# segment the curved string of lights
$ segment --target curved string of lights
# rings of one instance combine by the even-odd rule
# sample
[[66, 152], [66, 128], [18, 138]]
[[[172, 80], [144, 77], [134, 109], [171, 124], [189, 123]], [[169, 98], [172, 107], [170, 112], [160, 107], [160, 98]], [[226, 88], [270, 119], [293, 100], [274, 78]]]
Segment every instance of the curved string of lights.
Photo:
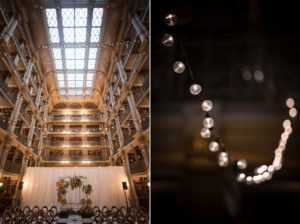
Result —
[[[179, 39], [179, 45], [185, 62], [177, 61], [173, 64], [173, 69], [175, 73], [180, 74], [184, 72], [186, 67], [193, 83], [190, 87], [190, 93], [195, 96], [198, 96], [201, 103], [202, 109], [205, 113], [205, 117], [203, 121], [203, 127], [200, 132], [201, 138], [210, 139], [208, 150], [213, 153], [218, 153], [218, 165], [221, 167], [226, 167], [231, 164], [238, 169], [238, 173], [235, 179], [239, 182], [245, 183], [249, 185], [262, 183], [268, 180], [272, 179], [274, 173], [282, 168], [283, 154], [285, 150], [288, 139], [292, 132], [291, 120], [287, 119], [283, 121], [283, 131], [280, 138], [278, 146], [274, 152], [274, 158], [272, 164], [259, 166], [252, 172], [246, 172], [247, 162], [245, 159], [233, 160], [229, 153], [226, 149], [223, 142], [222, 142], [214, 128], [214, 120], [209, 113], [213, 108], [213, 103], [210, 99], [205, 99], [201, 96], [202, 88], [195, 80], [194, 75], [189, 64], [188, 58], [182, 45]], [[297, 113], [297, 109], [295, 107], [295, 101], [290, 97], [285, 103], [289, 110], [289, 117], [292, 118], [296, 117]], [[167, 47], [171, 47], [174, 45], [175, 39], [172, 34], [164, 34], [162, 38], [162, 44]], [[173, 14], [169, 14], [165, 16], [165, 22], [167, 26], [173, 27], [177, 24], [178, 20], [177, 16]]]

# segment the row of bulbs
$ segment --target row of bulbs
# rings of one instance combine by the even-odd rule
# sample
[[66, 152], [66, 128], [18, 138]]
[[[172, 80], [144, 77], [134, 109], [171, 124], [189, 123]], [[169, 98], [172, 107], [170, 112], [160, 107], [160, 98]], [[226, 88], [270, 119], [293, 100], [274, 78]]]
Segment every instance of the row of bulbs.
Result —
[[[286, 147], [287, 141], [289, 136], [292, 132], [291, 121], [287, 119], [283, 123], [284, 132], [281, 134], [281, 138], [279, 144], [275, 152], [273, 163], [268, 166], [264, 165], [257, 167], [254, 171], [254, 175], [246, 175], [244, 171], [247, 167], [247, 161], [244, 159], [237, 160], [235, 164], [239, 171], [240, 171], [235, 179], [239, 182], [247, 183], [248, 185], [261, 183], [271, 179], [275, 171], [280, 170], [282, 166], [282, 161], [283, 153]], [[208, 100], [202, 100], [202, 109], [206, 114], [206, 115], [203, 121], [203, 127], [200, 132], [201, 137], [207, 139], [211, 137], [213, 128], [215, 123], [213, 118], [209, 114], [213, 107], [212, 101]], [[228, 153], [218, 139], [210, 142], [208, 147], [210, 151], [214, 153], [219, 151], [218, 158], [218, 165], [221, 167], [227, 167], [230, 163], [230, 157]], [[289, 98], [286, 102], [286, 104], [289, 109], [289, 116], [292, 118], [296, 117], [297, 113], [297, 109], [294, 107], [295, 103], [293, 99]], [[175, 41], [174, 38], [171, 34], [164, 34], [162, 40], [162, 44], [167, 47], [172, 47]], [[173, 65], [173, 71], [179, 74], [185, 72], [185, 64], [180, 61], [176, 61]], [[165, 18], [165, 23], [169, 26], [175, 26], [178, 20], [176, 15], [172, 14], [168, 14]], [[201, 93], [202, 89], [200, 85], [195, 83], [190, 86], [190, 93], [193, 95], [198, 95]]]
[[[107, 42], [99, 44], [98, 43], [92, 44], [94, 43], [88, 44], [84, 44], [86, 43], [80, 44], [76, 44], [76, 47], [80, 47], [97, 48], [109, 46], [116, 46], [124, 44], [127, 44], [140, 43], [141, 41], [137, 39], [138, 40], [128, 40], [120, 42], [113, 43]], [[40, 48], [45, 49], [47, 49], [56, 48], [50, 45], [37, 45], [27, 44], [27, 43], [23, 45], [26, 47], [34, 47], [40, 49]], [[10, 44], [2, 43], [1, 45], [0, 43], [0, 47], [4, 47], [4, 46], [9, 48], [17, 46], [14, 44]], [[65, 49], [63, 48], [68, 48], [71, 46], [62, 46], [58, 48]]]

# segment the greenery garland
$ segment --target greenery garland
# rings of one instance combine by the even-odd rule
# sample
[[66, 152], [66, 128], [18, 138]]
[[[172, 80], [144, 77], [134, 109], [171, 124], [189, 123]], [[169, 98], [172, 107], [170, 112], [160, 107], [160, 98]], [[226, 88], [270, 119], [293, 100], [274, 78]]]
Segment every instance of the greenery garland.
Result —
[[67, 177], [71, 179], [68, 181], [63, 178], [62, 178], [56, 182], [57, 194], [57, 198], [58, 202], [62, 205], [67, 205], [66, 194], [69, 187], [70, 186], [72, 190], [79, 188], [84, 192], [85, 196], [86, 197], [82, 198], [80, 202], [82, 206], [82, 208], [87, 208], [91, 207], [92, 202], [89, 196], [92, 192], [92, 187], [90, 184], [84, 185], [82, 179], [84, 177], [75, 176], [71, 177]]

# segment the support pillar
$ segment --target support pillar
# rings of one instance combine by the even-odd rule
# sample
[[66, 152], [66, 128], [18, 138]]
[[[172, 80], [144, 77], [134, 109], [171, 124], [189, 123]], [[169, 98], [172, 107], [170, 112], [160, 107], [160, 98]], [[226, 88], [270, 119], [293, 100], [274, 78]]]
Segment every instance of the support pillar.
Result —
[[18, 119], [18, 116], [20, 112], [21, 106], [23, 102], [23, 97], [21, 91], [19, 91], [16, 102], [15, 106], [10, 118], [9, 123], [9, 132], [14, 132], [15, 127]]
[[20, 205], [21, 201], [21, 193], [23, 185], [23, 178], [25, 174], [28, 162], [30, 157], [31, 151], [29, 150], [27, 150], [24, 155], [23, 157], [21, 169], [20, 174], [19, 180], [18, 180], [16, 188], [17, 188], [13, 197], [12, 206], [14, 208]]
[[129, 91], [127, 98], [129, 104], [130, 110], [132, 115], [136, 130], [139, 131], [143, 130], [142, 129], [140, 122], [139, 122], [141, 119], [136, 107], [136, 104], [135, 104], [133, 96], [131, 91]]
[[27, 141], [28, 139], [28, 147], [31, 147], [32, 145], [32, 141], [35, 127], [36, 121], [36, 116], [34, 115], [32, 119], [30, 129], [29, 131]]
[[119, 74], [123, 85], [126, 84], [126, 78], [127, 80], [126, 76], [127, 77], [125, 70], [124, 72], [124, 67], [120, 58], [118, 56], [117, 59], [117, 63], [116, 61], [117, 65], [118, 72]]
[[148, 34], [147, 30], [143, 25], [136, 13], [135, 12], [131, 19], [131, 22], [138, 36], [141, 41], [142, 42], [143, 42]]
[[13, 32], [14, 32], [16, 28], [19, 23], [18, 19], [15, 17], [13, 17], [11, 21], [8, 23], [7, 27], [2, 35], [5, 42], [6, 43], [8, 43], [13, 34]]
[[3, 148], [1, 149], [3, 149], [0, 156], [0, 178], [1, 178], [5, 165], [9, 151], [11, 147], [11, 145], [9, 144], [3, 143]]
[[131, 177], [131, 173], [129, 165], [129, 162], [127, 154], [123, 151], [123, 155], [124, 163], [125, 170], [128, 177], [129, 183], [130, 194], [132, 199], [132, 201], [130, 201], [130, 207], [134, 207], [139, 208], [139, 203], [135, 188], [133, 179]]

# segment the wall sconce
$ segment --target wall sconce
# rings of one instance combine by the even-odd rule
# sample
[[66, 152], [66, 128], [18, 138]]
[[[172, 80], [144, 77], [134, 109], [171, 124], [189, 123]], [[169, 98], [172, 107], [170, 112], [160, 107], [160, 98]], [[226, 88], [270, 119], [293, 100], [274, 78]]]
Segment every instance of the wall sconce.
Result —
[[127, 209], [128, 207], [128, 202], [126, 192], [126, 190], [128, 190], [127, 182], [125, 180], [123, 183], [122, 181], [122, 185], [125, 195], [126, 203]]

